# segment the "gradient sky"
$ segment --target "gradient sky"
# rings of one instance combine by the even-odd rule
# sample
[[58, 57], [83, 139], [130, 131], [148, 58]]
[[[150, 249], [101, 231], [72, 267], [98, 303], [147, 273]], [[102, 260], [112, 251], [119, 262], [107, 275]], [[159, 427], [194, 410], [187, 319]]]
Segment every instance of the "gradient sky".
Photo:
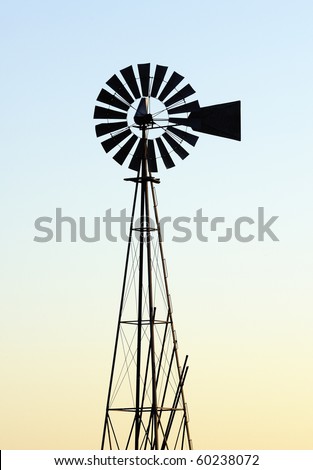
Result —
[[158, 192], [160, 216], [193, 216], [199, 207], [207, 217], [224, 216], [231, 225], [238, 216], [256, 217], [258, 207], [265, 207], [266, 216], [279, 215], [274, 229], [280, 241], [218, 243], [214, 233], [205, 244], [194, 237], [187, 243], [173, 243], [170, 232], [164, 244], [181, 355], [189, 354], [190, 368], [186, 391], [195, 449], [313, 449], [312, 298], [312, 106], [313, 102], [312, 25], [313, 7], [311, 1], [205, 1], [111, 2], [106, 1], [3, 1], [0, 18], [1, 76], [1, 234], [1, 353], [0, 448], [5, 449], [97, 449], [100, 445], [101, 431], [126, 246], [124, 242], [74, 243], [34, 243], [36, 217], [54, 217], [56, 206], [72, 217], [102, 216], [109, 207], [116, 216], [122, 208], [130, 208], [132, 188], [122, 180], [132, 172], [120, 167], [104, 153], [94, 134], [93, 109], [98, 91], [113, 74], [129, 65], [147, 62], [163, 64], [185, 76], [196, 91], [201, 106], [242, 99], [242, 143], [202, 135], [188, 158], [171, 171], [161, 170]]

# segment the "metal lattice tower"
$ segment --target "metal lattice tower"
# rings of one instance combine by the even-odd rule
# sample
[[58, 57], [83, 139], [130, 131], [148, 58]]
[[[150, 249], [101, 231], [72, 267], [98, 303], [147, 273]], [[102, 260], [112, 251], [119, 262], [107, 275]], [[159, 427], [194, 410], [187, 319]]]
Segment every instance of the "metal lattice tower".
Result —
[[120, 165], [130, 156], [129, 168], [136, 171], [136, 176], [124, 179], [134, 183], [135, 187], [118, 320], [105, 414], [101, 449], [192, 449], [192, 443], [190, 435], [188, 411], [185, 399], [184, 386], [188, 370], [187, 357], [180, 363], [165, 259], [158, 213], [155, 186], [160, 180], [151, 175], [158, 171], [157, 162], [160, 158], [168, 169], [175, 166], [172, 158], [173, 152], [183, 159], [189, 154], [182, 144], [195, 145], [199, 137], [185, 130], [189, 127], [196, 131], [233, 139], [240, 140], [240, 101], [201, 108], [197, 100], [188, 102], [188, 97], [195, 93], [189, 84], [178, 88], [184, 77], [174, 72], [166, 79], [167, 67], [156, 65], [154, 76], [150, 76], [150, 64], [138, 64], [139, 77], [135, 76], [134, 70], [131, 66], [119, 71], [124, 82], [115, 74], [106, 83], [115, 93], [102, 89], [97, 99], [102, 105], [95, 108], [94, 118], [104, 121], [96, 126], [97, 137], [110, 136], [101, 144], [106, 152], [115, 152], [113, 157]]

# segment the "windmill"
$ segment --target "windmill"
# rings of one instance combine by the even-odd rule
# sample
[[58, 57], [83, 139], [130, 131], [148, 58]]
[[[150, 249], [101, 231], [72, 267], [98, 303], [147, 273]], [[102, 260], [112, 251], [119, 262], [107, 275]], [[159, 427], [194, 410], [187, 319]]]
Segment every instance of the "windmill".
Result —
[[185, 398], [184, 386], [188, 368], [188, 356], [180, 363], [177, 338], [173, 320], [173, 310], [169, 288], [166, 262], [164, 253], [155, 187], [161, 181], [152, 175], [158, 171], [158, 164], [162, 161], [167, 169], [175, 167], [174, 158], [185, 159], [189, 153], [185, 147], [195, 145], [199, 137], [190, 130], [240, 141], [240, 101], [204, 107], [200, 107], [199, 102], [190, 98], [196, 91], [188, 84], [184, 84], [184, 77], [176, 72], [169, 72], [167, 66], [157, 65], [152, 73], [150, 63], [137, 65], [138, 72], [131, 66], [124, 68], [110, 78], [98, 95], [94, 115], [95, 119], [101, 121], [96, 127], [96, 134], [101, 140], [102, 147], [121, 166], [126, 160], [130, 169], [136, 172], [134, 176], [124, 179], [135, 184], [122, 289], [105, 413], [101, 449], [136, 449], [141, 450], [192, 449], [192, 442], [190, 434], [188, 410]]

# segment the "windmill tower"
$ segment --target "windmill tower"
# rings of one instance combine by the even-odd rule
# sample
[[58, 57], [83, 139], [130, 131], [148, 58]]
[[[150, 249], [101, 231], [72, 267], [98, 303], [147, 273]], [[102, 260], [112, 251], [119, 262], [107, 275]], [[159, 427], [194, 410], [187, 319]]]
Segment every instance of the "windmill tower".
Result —
[[177, 338], [173, 320], [173, 310], [169, 288], [166, 262], [164, 253], [155, 187], [161, 181], [153, 175], [158, 171], [158, 162], [163, 162], [166, 168], [174, 167], [173, 154], [183, 159], [189, 155], [184, 145], [195, 145], [199, 137], [186, 129], [233, 139], [240, 140], [240, 101], [201, 108], [198, 101], [189, 99], [195, 92], [189, 84], [180, 87], [185, 78], [175, 72], [170, 74], [165, 66], [157, 65], [152, 76], [150, 64], [138, 64], [138, 78], [132, 66], [122, 69], [119, 76], [115, 74], [106, 83], [108, 89], [103, 88], [98, 96], [93, 118], [103, 121], [95, 126], [97, 137], [101, 137], [103, 149], [121, 165], [129, 158], [129, 168], [136, 172], [133, 177], [124, 178], [135, 185], [116, 335], [106, 405], [101, 449], [136, 449], [140, 450], [191, 449], [192, 445], [184, 387], [188, 369], [188, 356], [180, 363]]

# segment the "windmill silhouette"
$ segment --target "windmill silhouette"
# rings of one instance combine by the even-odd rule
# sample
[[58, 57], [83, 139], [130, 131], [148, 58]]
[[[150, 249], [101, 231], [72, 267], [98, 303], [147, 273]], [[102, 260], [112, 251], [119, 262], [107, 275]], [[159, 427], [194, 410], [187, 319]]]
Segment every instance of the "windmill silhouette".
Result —
[[158, 164], [161, 160], [167, 169], [175, 166], [174, 160], [177, 156], [184, 160], [189, 154], [185, 147], [195, 145], [199, 137], [189, 130], [236, 140], [241, 140], [240, 121], [240, 101], [204, 107], [200, 107], [197, 100], [189, 101], [195, 91], [189, 84], [183, 85], [184, 77], [176, 72], [169, 73], [166, 66], [157, 65], [152, 76], [150, 63], [137, 65], [138, 73], [137, 78], [133, 66], [122, 69], [119, 76], [115, 74], [106, 83], [107, 87], [99, 92], [93, 118], [101, 121], [96, 127], [96, 135], [101, 138], [101, 146], [121, 165], [129, 158], [129, 168], [136, 172], [135, 176], [124, 179], [135, 184], [131, 218], [115, 342], [106, 405], [101, 449], [192, 449], [188, 410], [185, 398], [184, 386], [188, 370], [188, 356], [180, 363], [177, 338], [173, 320], [173, 310], [169, 288], [167, 268], [164, 253], [155, 187], [161, 181], [152, 175], [158, 171]]

